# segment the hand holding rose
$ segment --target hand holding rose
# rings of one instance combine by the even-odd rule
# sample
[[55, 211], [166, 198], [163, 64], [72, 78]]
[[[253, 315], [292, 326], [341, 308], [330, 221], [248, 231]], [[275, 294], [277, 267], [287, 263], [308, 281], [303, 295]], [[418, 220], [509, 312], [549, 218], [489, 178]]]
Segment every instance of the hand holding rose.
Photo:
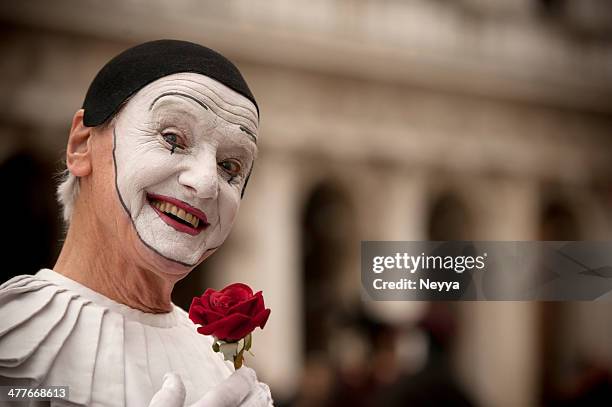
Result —
[[[211, 335], [215, 338], [213, 349], [217, 352], [222, 351], [226, 360], [232, 359], [237, 370], [220, 384], [206, 393], [203, 397], [189, 407], [225, 407], [244, 406], [249, 407], [272, 406], [273, 404], [268, 386], [258, 381], [255, 372], [248, 368], [241, 369], [244, 350], [248, 351], [251, 345], [251, 333], [257, 326], [264, 328], [271, 311], [265, 307], [261, 291], [254, 294], [250, 287], [241, 283], [234, 283], [219, 291], [207, 289], [202, 296], [193, 298], [189, 311], [189, 317], [194, 323], [202, 325], [196, 329], [200, 334]], [[176, 407], [183, 406], [185, 399], [185, 387], [179, 375], [175, 373], [168, 373], [164, 379], [163, 385], [150, 402], [149, 407]]]

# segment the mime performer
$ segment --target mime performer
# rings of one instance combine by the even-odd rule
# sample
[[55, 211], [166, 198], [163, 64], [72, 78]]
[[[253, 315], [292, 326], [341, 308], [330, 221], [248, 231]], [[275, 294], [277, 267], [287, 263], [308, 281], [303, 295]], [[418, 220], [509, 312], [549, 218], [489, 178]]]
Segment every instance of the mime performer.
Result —
[[254, 371], [246, 366], [235, 371], [232, 365], [211, 349], [212, 338], [198, 334], [186, 313], [171, 303], [172, 286], [218, 249], [230, 232], [257, 154], [259, 110], [251, 91], [237, 68], [223, 56], [198, 44], [174, 40], [161, 40], [141, 44], [118, 55], [102, 68], [89, 87], [83, 106], [73, 117], [66, 152], [66, 175], [57, 190], [68, 228], [64, 244], [54, 269], [44, 269], [33, 275], [21, 275], [0, 286], [0, 386], [69, 386], [69, 396], [38, 404], [64, 406], [272, 406], [269, 387], [258, 381]]

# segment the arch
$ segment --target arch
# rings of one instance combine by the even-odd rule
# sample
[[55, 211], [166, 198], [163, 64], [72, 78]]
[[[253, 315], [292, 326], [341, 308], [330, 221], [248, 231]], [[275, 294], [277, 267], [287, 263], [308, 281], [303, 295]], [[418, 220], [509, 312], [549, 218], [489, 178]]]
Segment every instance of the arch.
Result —
[[469, 240], [474, 234], [473, 220], [467, 206], [454, 194], [450, 192], [443, 192], [433, 200], [428, 213], [427, 226], [428, 240]]
[[33, 274], [43, 267], [51, 268], [59, 250], [59, 208], [54, 196], [53, 168], [50, 164], [30, 151], [22, 150], [15, 153], [9, 157], [0, 164], [0, 183], [5, 192], [5, 198], [0, 203], [0, 211], [3, 215], [3, 229], [5, 233], [2, 251], [5, 255], [0, 283], [20, 274]]
[[339, 296], [341, 276], [345, 262], [351, 254], [352, 239], [355, 239], [354, 210], [346, 193], [335, 183], [327, 181], [316, 184], [306, 198], [301, 219], [302, 276], [305, 342], [304, 342], [306, 354], [325, 351], [334, 325], [334, 319], [339, 312], [341, 306]]
[[546, 200], [541, 206], [540, 211], [540, 217], [539, 234], [540, 240], [557, 240], [561, 241], [576, 240], [580, 240], [582, 233], [579, 220], [573, 208], [565, 201], [558, 198]]

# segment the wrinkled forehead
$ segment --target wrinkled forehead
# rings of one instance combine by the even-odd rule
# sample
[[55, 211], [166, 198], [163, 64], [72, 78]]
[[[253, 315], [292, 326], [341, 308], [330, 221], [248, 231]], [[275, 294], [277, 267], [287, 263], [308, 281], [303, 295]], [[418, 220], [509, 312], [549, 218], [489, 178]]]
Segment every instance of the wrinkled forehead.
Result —
[[258, 121], [257, 108], [249, 99], [216, 80], [198, 73], [176, 73], [158, 79], [144, 87], [135, 94], [128, 104], [137, 104], [148, 110], [161, 104], [166, 97], [174, 96], [195, 102], [226, 121], [244, 127], [256, 136], [258, 132]]

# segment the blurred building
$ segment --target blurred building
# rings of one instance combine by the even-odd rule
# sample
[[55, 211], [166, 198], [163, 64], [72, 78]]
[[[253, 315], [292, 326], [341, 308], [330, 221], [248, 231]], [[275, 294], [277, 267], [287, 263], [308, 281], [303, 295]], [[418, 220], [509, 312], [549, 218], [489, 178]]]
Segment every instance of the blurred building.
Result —
[[[533, 240], [612, 240], [612, 3], [602, 0], [425, 0], [245, 1], [161, 0], [53, 1], [0, 2], [0, 90], [1, 172], [10, 195], [32, 214], [15, 220], [7, 230], [40, 230], [47, 238], [34, 244], [31, 235], [19, 233], [6, 247], [11, 273], [18, 274], [53, 265], [61, 230], [50, 189], [53, 168], [59, 170], [72, 115], [80, 106], [89, 82], [105, 62], [128, 46], [151, 39], [178, 38], [202, 43], [230, 57], [242, 69], [261, 107], [260, 153], [235, 230], [223, 249], [177, 288], [176, 302], [185, 304], [204, 288], [241, 280], [263, 290], [273, 314], [265, 330], [256, 334], [253, 364], [279, 400], [301, 405], [322, 405], [338, 371], [359, 382], [357, 371], [391, 372], [392, 378], [379, 377], [377, 390], [401, 377], [416, 377], [431, 361], [438, 332], [454, 339], [444, 349], [449, 376], [473, 404], [487, 406], [567, 405], [609, 387], [612, 367], [612, 320], [609, 303], [441, 303], [441, 311], [420, 303], [369, 304], [360, 298], [359, 245], [360, 240]], [[5, 199], [5, 214], [14, 209], [15, 201]], [[388, 342], [398, 349], [385, 353]]]

